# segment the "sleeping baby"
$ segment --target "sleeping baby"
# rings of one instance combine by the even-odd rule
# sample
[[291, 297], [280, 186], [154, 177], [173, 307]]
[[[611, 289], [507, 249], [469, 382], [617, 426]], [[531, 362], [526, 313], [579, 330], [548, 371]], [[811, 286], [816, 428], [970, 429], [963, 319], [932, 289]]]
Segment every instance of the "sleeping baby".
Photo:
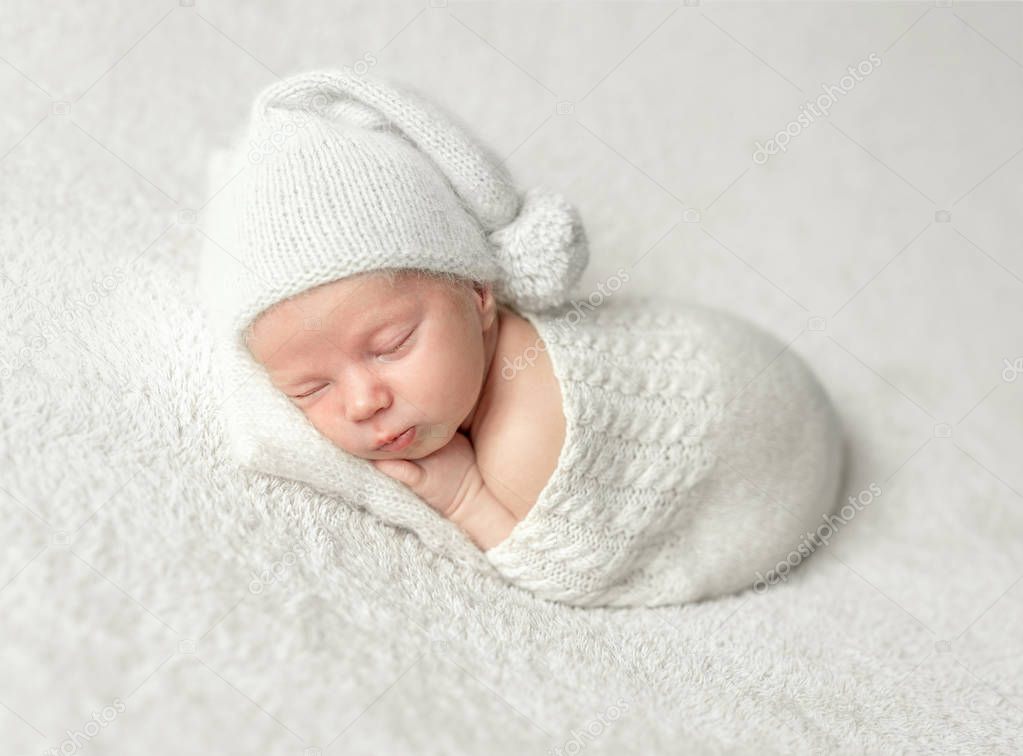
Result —
[[[389, 481], [467, 540], [498, 575], [542, 598], [580, 606], [653, 606], [706, 599], [747, 588], [800, 555], [835, 505], [842, 469], [842, 442], [833, 406], [808, 368], [777, 339], [733, 315], [693, 305], [633, 301], [622, 290], [629, 273], [620, 270], [583, 299], [571, 295], [588, 263], [587, 238], [577, 211], [560, 195], [539, 187], [520, 193], [499, 161], [449, 115], [408, 89], [341, 70], [301, 74], [267, 88], [256, 100], [247, 132], [214, 175], [215, 191], [226, 188], [199, 271], [221, 358], [237, 384], [258, 373], [285, 413], [275, 416], [258, 401], [239, 406], [235, 425], [282, 439], [279, 451], [262, 459], [263, 470], [303, 480], [313, 475], [298, 440], [307, 425], [352, 463], [370, 465], [383, 496]], [[375, 511], [407, 512], [403, 502]]]
[[495, 366], [516, 358], [537, 335], [529, 322], [496, 302], [490, 286], [417, 269], [363, 273], [313, 288], [259, 316], [246, 339], [249, 350], [266, 369], [275, 386], [292, 399], [318, 431], [346, 452], [372, 461], [378, 469], [404, 483], [443, 516], [460, 526], [481, 549], [488, 549], [504, 539], [531, 508], [555, 466], [565, 436], [561, 400], [548, 360], [538, 361], [516, 381], [503, 380]]

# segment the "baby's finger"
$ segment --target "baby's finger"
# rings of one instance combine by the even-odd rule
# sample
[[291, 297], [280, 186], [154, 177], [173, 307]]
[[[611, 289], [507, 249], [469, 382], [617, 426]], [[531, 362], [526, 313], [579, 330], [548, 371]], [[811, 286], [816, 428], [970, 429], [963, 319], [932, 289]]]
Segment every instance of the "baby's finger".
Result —
[[371, 460], [374, 466], [382, 472], [415, 490], [418, 485], [422, 482], [423, 472], [422, 468], [410, 461], [404, 460]]

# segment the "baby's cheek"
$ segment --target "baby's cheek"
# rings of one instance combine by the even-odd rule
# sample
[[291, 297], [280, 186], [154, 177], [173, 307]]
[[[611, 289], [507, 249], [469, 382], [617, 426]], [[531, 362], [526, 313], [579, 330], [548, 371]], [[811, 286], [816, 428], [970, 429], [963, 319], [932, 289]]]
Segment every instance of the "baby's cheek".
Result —
[[[395, 383], [396, 390], [411, 402], [421, 404], [425, 402], [434, 403], [445, 396], [448, 391], [453, 390], [450, 361], [453, 357], [446, 353], [425, 350], [419, 358], [404, 365], [400, 379], [400, 387]], [[421, 407], [425, 412], [428, 407]]]
[[452, 354], [443, 361], [432, 364], [422, 372], [417, 385], [423, 410], [427, 417], [437, 423], [447, 422], [457, 425], [476, 402], [482, 385], [481, 376], [467, 369], [464, 357]]
[[345, 448], [341, 442], [341, 439], [336, 438], [336, 428], [329, 421], [330, 415], [328, 411], [324, 408], [315, 405], [311, 407], [300, 407], [303, 413], [313, 426], [319, 432], [337, 445]]

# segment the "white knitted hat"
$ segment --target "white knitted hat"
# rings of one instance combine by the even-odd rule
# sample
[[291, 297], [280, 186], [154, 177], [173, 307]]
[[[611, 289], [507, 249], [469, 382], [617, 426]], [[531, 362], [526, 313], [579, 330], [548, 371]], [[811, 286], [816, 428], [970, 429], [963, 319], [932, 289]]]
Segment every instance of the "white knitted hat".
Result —
[[229, 333], [241, 332], [265, 308], [315, 286], [358, 273], [389, 268], [421, 268], [493, 283], [495, 298], [520, 309], [541, 310], [564, 303], [589, 262], [586, 235], [578, 213], [562, 196], [539, 187], [520, 195], [502, 164], [452, 120], [420, 97], [379, 80], [342, 71], [317, 71], [294, 76], [264, 89], [254, 103], [247, 133], [220, 167], [222, 181], [235, 183], [232, 203], [221, 203], [218, 210], [233, 217], [220, 219], [237, 234], [229, 275], [212, 281], [211, 308]]

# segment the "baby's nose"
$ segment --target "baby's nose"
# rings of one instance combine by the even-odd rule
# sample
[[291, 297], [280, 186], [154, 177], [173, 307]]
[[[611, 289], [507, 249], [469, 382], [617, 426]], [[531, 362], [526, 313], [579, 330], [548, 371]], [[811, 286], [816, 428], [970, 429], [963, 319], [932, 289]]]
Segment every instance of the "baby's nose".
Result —
[[346, 417], [352, 422], [359, 422], [371, 417], [382, 408], [386, 408], [390, 403], [390, 393], [386, 386], [378, 378], [367, 370], [361, 378], [349, 383], [343, 399]]

